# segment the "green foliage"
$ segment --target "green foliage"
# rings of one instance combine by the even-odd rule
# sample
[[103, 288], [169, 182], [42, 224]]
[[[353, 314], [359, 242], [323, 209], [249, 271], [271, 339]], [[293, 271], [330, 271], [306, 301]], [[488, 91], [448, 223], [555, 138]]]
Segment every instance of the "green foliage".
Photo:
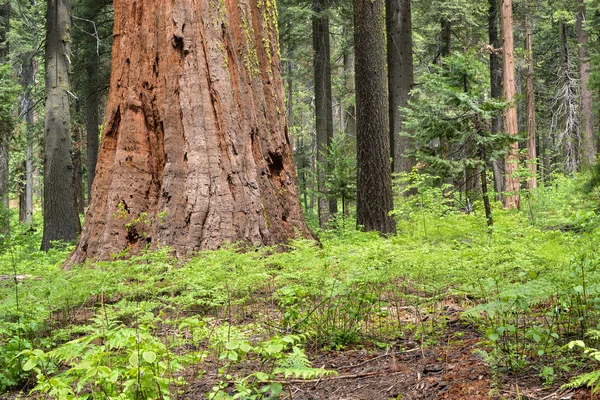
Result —
[[480, 201], [473, 202], [471, 213], [466, 215], [459, 194], [440, 184], [436, 176], [416, 173], [407, 176], [406, 191], [416, 194], [399, 196], [395, 212], [399, 234], [388, 238], [354, 230], [354, 224], [341, 224], [334, 230], [321, 232], [321, 246], [303, 239], [289, 243], [285, 252], [267, 248], [241, 251], [235, 246], [201, 253], [183, 264], [173, 258], [168, 248], [122, 259], [77, 266], [68, 271], [59, 268], [69, 249], [39, 254], [39, 215], [29, 228], [13, 225], [12, 252], [0, 253], [0, 275], [23, 276], [23, 280], [0, 280], [0, 376], [3, 391], [32, 379], [37, 383], [35, 391], [49, 398], [99, 399], [108, 398], [173, 398], [200, 380], [209, 379], [213, 399], [273, 399], [287, 396], [286, 379], [326, 379], [331, 372], [312, 367], [309, 361], [316, 349], [341, 349], [375, 343], [384, 347], [398, 347], [400, 338], [408, 337], [424, 347], [436, 344], [447, 332], [449, 302], [463, 309], [461, 318], [477, 326], [486, 342], [485, 354], [496, 372], [534, 370], [548, 384], [564, 379], [564, 366], [578, 361], [572, 354], [566, 362], [562, 345], [575, 336], [597, 327], [600, 320], [600, 256], [593, 244], [599, 240], [598, 219], [588, 215], [598, 203], [580, 190], [587, 177], [567, 178], [555, 177], [555, 185], [531, 192], [531, 209], [509, 212], [494, 203], [495, 226], [488, 228]]
[[467, 169], [477, 169], [490, 160], [495, 160], [502, 156], [502, 151], [509, 142], [505, 135], [491, 135], [486, 123], [496, 112], [502, 109], [503, 104], [487, 97], [489, 73], [480, 56], [473, 51], [463, 54], [454, 54], [443, 59], [441, 66], [433, 65], [430, 71], [423, 74], [420, 83], [413, 91], [413, 99], [410, 103], [410, 107], [404, 110], [406, 114], [405, 127], [414, 139], [417, 160], [422, 162], [426, 171], [443, 179], [458, 177]]
[[345, 213], [349, 206], [349, 202], [355, 199], [356, 195], [356, 188], [357, 170], [356, 157], [354, 153], [354, 143], [349, 139], [347, 135], [340, 133], [335, 136], [331, 144], [326, 148], [325, 163], [325, 177], [326, 175], [325, 187], [327, 191], [327, 196], [334, 199], [341, 199], [343, 212]]
[[13, 129], [15, 116], [14, 109], [16, 102], [17, 95], [20, 90], [20, 86], [15, 82], [10, 64], [2, 64], [0, 67], [0, 124], [2, 124], [4, 132], [9, 132]]
[[[591, 372], [581, 374], [575, 377], [568, 383], [562, 386], [562, 388], [572, 388], [587, 387], [591, 388], [591, 396], [594, 397], [594, 393], [597, 392], [600, 387], [600, 369], [597, 369]], [[582, 340], [568, 342], [567, 347], [572, 350], [576, 347], [583, 349], [584, 353], [587, 357], [595, 362], [600, 361], [600, 351], [595, 348], [586, 346], [586, 343]], [[597, 341], [600, 337], [600, 331], [596, 330], [590, 330], [587, 334], [593, 341]]]

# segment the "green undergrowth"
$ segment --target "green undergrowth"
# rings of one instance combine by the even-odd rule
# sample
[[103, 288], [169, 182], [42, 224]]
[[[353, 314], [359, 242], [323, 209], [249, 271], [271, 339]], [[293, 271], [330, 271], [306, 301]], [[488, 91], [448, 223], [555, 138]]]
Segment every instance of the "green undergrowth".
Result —
[[[462, 321], [481, 330], [482, 352], [496, 372], [507, 374], [533, 368], [547, 384], [564, 382], [573, 365], [581, 365], [581, 355], [563, 346], [571, 340], [582, 339], [589, 330], [597, 329], [600, 318], [600, 259], [595, 244], [600, 241], [600, 232], [596, 210], [600, 200], [580, 190], [586, 177], [556, 178], [551, 185], [523, 196], [521, 211], [506, 211], [494, 203], [494, 225], [489, 229], [480, 202], [475, 200], [466, 213], [461, 197], [422, 180], [418, 196], [398, 198], [394, 215], [398, 223], [398, 234], [387, 238], [355, 230], [351, 218], [334, 221], [331, 229], [320, 232], [320, 244], [303, 240], [291, 242], [286, 250], [264, 248], [239, 253], [234, 245], [214, 252], [203, 252], [187, 262], [176, 261], [167, 247], [124, 259], [60, 268], [71, 247], [39, 253], [39, 220], [29, 227], [13, 226], [13, 236], [0, 255], [0, 291], [0, 392], [22, 387], [56, 399], [177, 398], [202, 382], [208, 399], [273, 399], [289, 397], [286, 379], [319, 379], [335, 372], [313, 367], [308, 356], [322, 349], [338, 350], [370, 343], [383, 348], [403, 348], [410, 336], [422, 346], [435, 345], [446, 330], [448, 305], [460, 308]], [[590, 348], [599, 347], [588, 337], [585, 344]]]

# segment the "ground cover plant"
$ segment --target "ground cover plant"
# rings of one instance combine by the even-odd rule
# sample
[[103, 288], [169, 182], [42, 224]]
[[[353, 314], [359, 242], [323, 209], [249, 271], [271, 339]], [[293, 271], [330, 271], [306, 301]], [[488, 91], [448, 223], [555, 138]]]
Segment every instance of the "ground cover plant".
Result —
[[[59, 245], [47, 253], [36, 251], [40, 233], [39, 219], [26, 226], [13, 225], [10, 239], [0, 254], [0, 391], [9, 399], [19, 390], [21, 398], [88, 399], [166, 399], [170, 398], [251, 399], [307, 398], [301, 382], [338, 382], [370, 376], [374, 371], [349, 375], [329, 361], [349, 351], [360, 351], [366, 363], [379, 357], [395, 361], [407, 354], [424, 358], [441, 345], [448, 349], [470, 344], [491, 374], [486, 398], [517, 398], [527, 387], [518, 388], [514, 397], [506, 393], [507, 382], [520, 376], [534, 376], [523, 385], [535, 383], [551, 393], [583, 385], [596, 391], [600, 311], [600, 257], [595, 245], [600, 239], [597, 210], [600, 199], [594, 191], [583, 193], [587, 176], [554, 178], [553, 184], [525, 194], [521, 211], [494, 210], [494, 225], [489, 228], [480, 202], [466, 208], [459, 195], [439, 186], [431, 176], [411, 177], [420, 190], [412, 196], [397, 198], [395, 213], [399, 234], [388, 237], [357, 231], [350, 216], [333, 222], [331, 229], [319, 231], [320, 243], [304, 240], [292, 241], [286, 250], [265, 248], [241, 251], [235, 245], [212, 252], [203, 252], [186, 262], [176, 261], [167, 247], [132, 257], [117, 254], [112, 261], [84, 264], [66, 270], [60, 266], [73, 248]], [[407, 393], [381, 393], [381, 398], [411, 398]], [[450, 398], [451, 389], [422, 398]], [[441, 368], [448, 370], [447, 352]]]

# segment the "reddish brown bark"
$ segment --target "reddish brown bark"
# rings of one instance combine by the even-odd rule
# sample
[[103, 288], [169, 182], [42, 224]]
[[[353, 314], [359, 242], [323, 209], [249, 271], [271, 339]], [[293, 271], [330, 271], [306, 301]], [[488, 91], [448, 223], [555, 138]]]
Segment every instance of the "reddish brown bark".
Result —
[[283, 86], [280, 73], [276, 7], [273, 0], [226, 0], [219, 2], [204, 0], [114, 0], [115, 17], [112, 77], [100, 154], [84, 231], [70, 262], [80, 262], [87, 258], [104, 259], [124, 249], [138, 250], [148, 246], [172, 246], [179, 257], [201, 249], [215, 249], [228, 242], [242, 242], [254, 245], [281, 243], [297, 235], [312, 237], [302, 215], [286, 125]]
[[[504, 111], [504, 125], [505, 133], [516, 137], [518, 134], [517, 119], [517, 112], [515, 102], [515, 91], [514, 44], [512, 26], [512, 0], [504, 0], [501, 5], [502, 27], [502, 39], [504, 94], [504, 99], [507, 105]], [[519, 147], [517, 141], [510, 144], [508, 153], [505, 162], [505, 175], [504, 184], [507, 194], [504, 198], [504, 205], [508, 208], [519, 208], [520, 198], [518, 193], [520, 186], [519, 178], [515, 176], [518, 168], [519, 157], [518, 154]]]

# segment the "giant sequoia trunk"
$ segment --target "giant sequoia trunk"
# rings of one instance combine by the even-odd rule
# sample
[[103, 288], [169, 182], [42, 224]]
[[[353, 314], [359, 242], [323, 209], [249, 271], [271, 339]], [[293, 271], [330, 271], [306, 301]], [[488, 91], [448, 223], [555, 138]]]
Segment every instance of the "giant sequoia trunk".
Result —
[[378, 231], [382, 233], [394, 233], [396, 229], [394, 220], [389, 214], [393, 207], [389, 136], [389, 123], [386, 68], [385, 13], [385, 0], [354, 0], [355, 41], [356, 61], [355, 65], [357, 117], [357, 223], [369, 231]]
[[415, 159], [406, 154], [412, 148], [411, 137], [399, 135], [403, 128], [403, 114], [400, 108], [408, 106], [409, 94], [414, 84], [412, 38], [411, 0], [387, 0], [386, 9], [387, 19], [387, 47], [388, 73], [390, 128], [390, 138], [391, 156], [393, 161], [392, 168], [394, 172], [410, 172], [415, 164]]
[[71, 4], [70, 0], [48, 0], [47, 11], [46, 44], [45, 57], [46, 75], [45, 79], [46, 95], [45, 107], [46, 111], [44, 143], [44, 200], [43, 204], [44, 218], [44, 227], [42, 245], [42, 250], [48, 250], [51, 246], [52, 241], [73, 241], [77, 238], [79, 222], [74, 199], [73, 174], [73, 165], [71, 155], [70, 111], [69, 96], [69, 68], [70, 18]]
[[226, 0], [219, 2], [204, 0], [114, 0], [115, 17], [112, 77], [99, 158], [84, 230], [71, 262], [80, 262], [87, 258], [104, 259], [125, 249], [135, 251], [148, 246], [172, 246], [179, 257], [203, 249], [215, 249], [228, 242], [242, 242], [254, 245], [281, 243], [297, 235], [312, 237], [303, 217], [298, 197], [295, 175], [286, 127], [283, 85], [280, 74], [276, 8], [273, 1], [243, 0]]

